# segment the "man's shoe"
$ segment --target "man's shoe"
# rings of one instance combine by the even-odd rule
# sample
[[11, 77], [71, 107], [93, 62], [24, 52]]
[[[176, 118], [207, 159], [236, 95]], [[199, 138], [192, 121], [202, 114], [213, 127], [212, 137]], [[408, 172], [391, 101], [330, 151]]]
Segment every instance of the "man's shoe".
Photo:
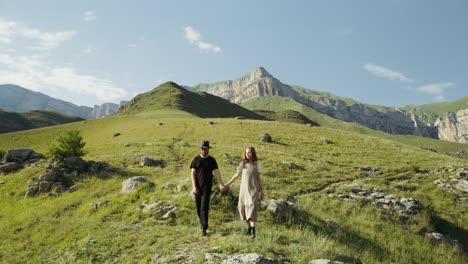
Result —
[[207, 232], [204, 228], [202, 231], [202, 236], [207, 236]]

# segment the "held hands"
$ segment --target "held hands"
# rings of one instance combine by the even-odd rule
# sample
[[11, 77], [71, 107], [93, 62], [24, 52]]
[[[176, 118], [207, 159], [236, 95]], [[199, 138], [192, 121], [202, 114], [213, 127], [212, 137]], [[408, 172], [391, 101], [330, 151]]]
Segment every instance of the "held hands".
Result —
[[228, 190], [229, 189], [229, 185], [227, 184], [224, 185], [220, 184], [220, 188], [221, 192], [224, 192]]

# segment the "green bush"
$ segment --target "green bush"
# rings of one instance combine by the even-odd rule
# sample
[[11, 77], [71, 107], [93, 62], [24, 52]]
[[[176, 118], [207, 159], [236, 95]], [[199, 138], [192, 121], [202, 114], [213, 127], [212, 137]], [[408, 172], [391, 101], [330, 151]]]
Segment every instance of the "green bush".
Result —
[[61, 135], [56, 139], [57, 143], [50, 146], [49, 151], [49, 155], [53, 158], [62, 161], [68, 157], [72, 157], [76, 156], [80, 157], [85, 155], [84, 147], [86, 143], [84, 142], [79, 130], [70, 130]]

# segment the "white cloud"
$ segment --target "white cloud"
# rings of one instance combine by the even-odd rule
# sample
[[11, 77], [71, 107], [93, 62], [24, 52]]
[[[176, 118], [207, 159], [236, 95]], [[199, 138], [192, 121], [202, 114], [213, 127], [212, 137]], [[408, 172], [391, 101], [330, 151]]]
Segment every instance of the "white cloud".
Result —
[[33, 49], [50, 49], [54, 48], [58, 46], [62, 43], [73, 38], [77, 33], [74, 31], [46, 32], [41, 31], [37, 29], [31, 28], [16, 22], [10, 21], [5, 20], [0, 18], [0, 42], [7, 43], [7, 44], [12, 43], [15, 38], [21, 37], [37, 41], [39, 46], [34, 46]]
[[445, 82], [447, 83], [442, 83], [430, 84], [418, 87], [417, 90], [420, 92], [432, 95], [433, 96], [435, 101], [444, 101], [445, 99], [445, 90], [454, 85], [454, 83], [450, 82]]
[[16, 84], [32, 90], [42, 92], [52, 97], [64, 100], [71, 101], [76, 104], [85, 105], [91, 105], [97, 103], [112, 102], [116, 102], [127, 98], [127, 93], [124, 89], [117, 86], [110, 80], [88, 75], [77, 73], [72, 67], [55, 67], [47, 65], [41, 61], [41, 57], [13, 57], [9, 55], [0, 53], [0, 65], [4, 65], [7, 67], [0, 67], [0, 83], [7, 83]]
[[184, 33], [185, 31], [184, 37], [191, 43], [197, 45], [200, 50], [210, 52], [218, 53], [222, 51], [221, 47], [218, 46], [214, 44], [203, 41], [202, 40], [202, 35], [197, 31], [190, 26], [188, 26], [184, 28]]
[[413, 80], [407, 77], [402, 73], [386, 68], [385, 67], [369, 63], [366, 63], [363, 67], [364, 69], [373, 74], [379, 77], [382, 77], [391, 80], [398, 80], [404, 82], [414, 82]]
[[96, 14], [95, 12], [91, 11], [86, 11], [85, 13], [84, 11], [83, 17], [83, 21], [88, 22], [93, 21], [97, 19]]

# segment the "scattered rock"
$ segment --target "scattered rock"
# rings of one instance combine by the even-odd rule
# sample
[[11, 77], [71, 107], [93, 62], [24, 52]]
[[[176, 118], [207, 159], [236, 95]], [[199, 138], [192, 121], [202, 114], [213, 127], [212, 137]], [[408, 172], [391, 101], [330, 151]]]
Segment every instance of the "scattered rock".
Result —
[[294, 163], [290, 161], [284, 160], [283, 159], [282, 164], [283, 164], [292, 169], [301, 169], [301, 167]]
[[461, 248], [462, 248], [462, 245], [456, 240], [450, 237], [450, 236], [435, 232], [429, 232], [424, 235], [429, 238], [433, 244], [444, 244], [455, 245]]
[[382, 175], [383, 173], [379, 168], [364, 166], [358, 166], [354, 168], [364, 172], [361, 175], [365, 177], [367, 176], [378, 175]]
[[151, 158], [146, 156], [142, 156], [140, 159], [140, 165], [143, 166], [150, 166], [161, 167], [161, 168], [165, 167], [165, 166], [167, 162], [163, 160], [155, 160]]
[[134, 177], [127, 179], [122, 182], [122, 190], [121, 192], [125, 194], [128, 194], [134, 191], [137, 187], [139, 185], [146, 182], [147, 180], [145, 176], [134, 176]]
[[468, 181], [466, 180], [459, 180], [457, 184], [455, 185], [455, 189], [456, 188], [465, 192], [468, 193]]
[[216, 123], [212, 121], [210, 121], [209, 120], [208, 125], [215, 125]]
[[121, 135], [121, 133], [117, 132], [113, 134], [113, 138], [117, 137]]
[[123, 147], [124, 146], [125, 147], [129, 147], [130, 145], [130, 143], [124, 143]]
[[153, 209], [158, 207], [162, 205], [162, 203], [163, 202], [160, 201], [151, 203], [150, 202], [146, 202], [139, 206], [139, 211], [140, 209], [143, 213], [147, 213], [153, 210]]
[[330, 140], [325, 138], [324, 140], [323, 138], [323, 142], [326, 144], [333, 144], [334, 142]]
[[271, 143], [273, 142], [272, 139], [271, 135], [267, 133], [266, 133], [262, 135], [262, 139], [261, 137], [262, 142]]
[[214, 264], [221, 263], [221, 262], [225, 257], [225, 255], [224, 254], [216, 253], [205, 253], [205, 264]]
[[102, 201], [90, 204], [91, 208], [95, 210], [96, 210], [101, 207], [107, 206], [109, 202], [108, 200], [104, 200], [106, 201]]
[[161, 208], [157, 210], [152, 213], [153, 216], [158, 216], [164, 219], [169, 219], [167, 218], [175, 217], [175, 212], [177, 209], [177, 207], [173, 205], [169, 205]]
[[404, 217], [408, 217], [412, 216], [417, 215], [418, 212], [424, 208], [420, 202], [413, 198], [400, 198], [393, 194], [385, 194], [382, 190], [375, 188], [370, 188], [370, 189], [358, 184], [347, 185], [353, 189], [344, 193], [340, 193], [329, 195], [328, 196], [332, 198], [334, 197], [346, 200], [355, 199], [362, 199], [365, 201], [371, 202], [371, 204], [379, 207], [390, 213], [397, 213]]
[[262, 202], [262, 207], [263, 207], [272, 212], [274, 216], [283, 219], [288, 219], [292, 216], [293, 210], [293, 208], [288, 202], [284, 201], [280, 201], [272, 199], [269, 200], [265, 202]]

